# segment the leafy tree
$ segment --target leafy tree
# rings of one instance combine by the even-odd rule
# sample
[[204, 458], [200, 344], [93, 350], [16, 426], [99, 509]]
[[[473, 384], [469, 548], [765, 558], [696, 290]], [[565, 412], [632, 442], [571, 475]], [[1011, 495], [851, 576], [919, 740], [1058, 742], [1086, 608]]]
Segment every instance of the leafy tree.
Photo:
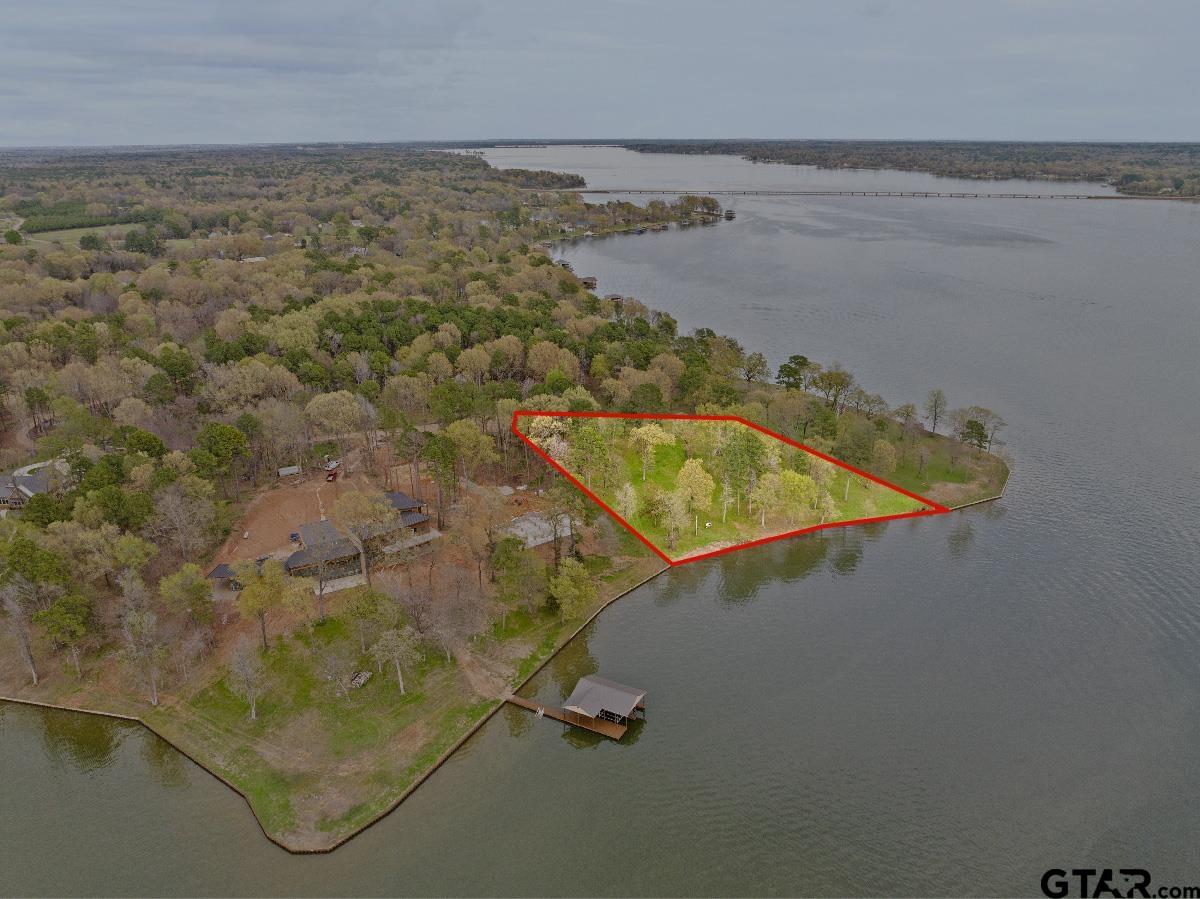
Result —
[[694, 517], [694, 532], [698, 534], [699, 511], [708, 509], [711, 504], [715, 483], [713, 478], [704, 468], [699, 459], [689, 458], [683, 465], [677, 477], [677, 487], [684, 499], [686, 508]]
[[453, 494], [455, 485], [455, 464], [457, 460], [457, 446], [449, 436], [444, 434], [431, 434], [421, 449], [421, 458], [427, 462], [438, 492], [437, 513], [437, 528], [444, 528], [444, 510], [446, 497]]
[[981, 422], [976, 419], [968, 419], [964, 424], [961, 438], [963, 442], [981, 449], [988, 445], [989, 441], [988, 429]]
[[175, 573], [163, 577], [159, 583], [160, 596], [168, 609], [179, 612], [186, 612], [197, 624], [207, 624], [212, 618], [212, 586], [198, 565], [191, 563], [186, 563]]
[[630, 433], [630, 443], [638, 453], [642, 462], [642, 480], [646, 481], [648, 469], [653, 464], [656, 447], [675, 443], [675, 437], [663, 429], [659, 424], [650, 423], [634, 428]]
[[110, 485], [87, 493], [87, 502], [99, 512], [103, 519], [112, 523], [125, 530], [139, 530], [153, 512], [152, 498], [143, 493], [126, 491], [115, 485]]
[[815, 505], [817, 497], [817, 487], [812, 477], [806, 474], [802, 474], [790, 469], [786, 469], [780, 472], [780, 489], [779, 496], [784, 512], [794, 526]]
[[475, 416], [481, 412], [483, 403], [483, 395], [478, 386], [472, 383], [449, 380], [434, 386], [430, 392], [429, 405], [430, 411], [441, 424], [448, 425], [454, 421]]
[[855, 383], [853, 375], [836, 366], [820, 372], [812, 379], [812, 386], [825, 397], [830, 408], [835, 412], [840, 412], [845, 398], [853, 388]]
[[236, 580], [243, 586], [237, 600], [238, 609], [243, 614], [258, 619], [263, 651], [268, 650], [267, 633], [268, 617], [283, 608], [298, 608], [307, 603], [312, 587], [310, 579], [291, 577], [286, 574], [283, 563], [275, 559], [266, 559], [260, 564], [251, 560], [242, 560], [233, 564]]
[[9, 581], [19, 577], [29, 588], [28, 599], [33, 609], [39, 610], [48, 608], [52, 598], [64, 590], [70, 579], [69, 571], [65, 562], [60, 556], [24, 535], [18, 535], [8, 540], [0, 549], [0, 557], [5, 565], [0, 573], [0, 580]]
[[445, 433], [454, 444], [455, 452], [462, 464], [464, 477], [468, 482], [472, 481], [475, 473], [481, 465], [495, 464], [499, 459], [493, 438], [481, 431], [478, 425], [468, 420], [458, 420], [447, 426]]
[[774, 472], [769, 472], [758, 478], [750, 493], [750, 509], [752, 513], [754, 504], [759, 507], [760, 517], [760, 526], [765, 527], [765, 520], [768, 509], [780, 505], [782, 486], [780, 475]]
[[125, 446], [127, 451], [133, 453], [143, 453], [155, 459], [159, 459], [166, 454], [167, 449], [165, 443], [156, 435], [141, 429], [133, 428], [125, 438]]
[[849, 412], [843, 418], [840, 424], [838, 440], [833, 450], [834, 455], [850, 465], [863, 469], [870, 464], [875, 442], [875, 430], [869, 421]]
[[769, 377], [770, 370], [766, 358], [762, 353], [754, 352], [745, 357], [741, 366], [741, 375], [747, 383], [764, 380]]
[[4, 237], [7, 244], [14, 245], [22, 244], [23, 240], [21, 233], [13, 228], [5, 231]]
[[70, 653], [77, 675], [82, 678], [80, 658], [80, 647], [89, 634], [92, 621], [92, 606], [90, 600], [78, 593], [69, 593], [55, 599], [48, 608], [35, 612], [32, 619], [44, 629], [56, 645], [66, 647]]
[[734, 498], [736, 512], [740, 515], [740, 502], [742, 494], [750, 490], [767, 463], [767, 452], [763, 441], [755, 431], [742, 425], [732, 425], [722, 429], [717, 458], [718, 472], [723, 482], [727, 482]]
[[583, 564], [574, 559], [567, 558], [563, 561], [557, 574], [549, 579], [549, 592], [558, 604], [561, 621], [582, 618], [596, 602], [597, 594], [595, 583]]
[[786, 388], [798, 390], [803, 390], [807, 388], [811, 373], [811, 364], [808, 358], [802, 355], [790, 355], [788, 360], [780, 365], [777, 373], [776, 382]]
[[169, 345], [160, 349], [156, 362], [170, 380], [175, 389], [185, 393], [190, 393], [192, 378], [197, 369], [197, 361], [187, 349]]
[[625, 411], [636, 413], [649, 413], [663, 410], [666, 404], [659, 386], [651, 381], [636, 385], [630, 393], [629, 398], [623, 407]]
[[492, 555], [492, 567], [496, 578], [498, 598], [501, 604], [502, 614], [501, 628], [506, 627], [507, 613], [510, 608], [516, 606], [532, 607], [545, 589], [545, 568], [535, 554], [525, 547], [523, 541], [515, 537], [504, 537], [496, 542]]
[[897, 466], [897, 460], [895, 448], [887, 440], [877, 439], [874, 444], [872, 455], [871, 469], [877, 474], [884, 475], [894, 472]]
[[20, 518], [38, 528], [43, 529], [55, 522], [70, 520], [74, 503], [73, 498], [66, 496], [58, 496], [52, 493], [39, 493], [30, 498], [20, 510]]

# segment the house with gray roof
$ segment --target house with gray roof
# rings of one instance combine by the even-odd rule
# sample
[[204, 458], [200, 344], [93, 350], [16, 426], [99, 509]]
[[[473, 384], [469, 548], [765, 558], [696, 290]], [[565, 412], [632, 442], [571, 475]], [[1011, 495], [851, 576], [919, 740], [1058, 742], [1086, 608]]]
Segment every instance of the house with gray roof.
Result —
[[36, 495], [53, 492], [55, 485], [55, 476], [62, 473], [60, 464], [56, 459], [46, 462], [34, 463], [0, 476], [0, 509], [7, 510], [19, 509]]

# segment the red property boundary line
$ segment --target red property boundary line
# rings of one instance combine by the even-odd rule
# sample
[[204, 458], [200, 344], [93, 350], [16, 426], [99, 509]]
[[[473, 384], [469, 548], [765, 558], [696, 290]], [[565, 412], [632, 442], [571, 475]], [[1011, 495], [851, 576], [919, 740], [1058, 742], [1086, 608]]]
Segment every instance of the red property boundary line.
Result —
[[[563, 411], [517, 410], [513, 414], [511, 430], [536, 453], [668, 565], [676, 566], [825, 529], [950, 513], [951, 509], [814, 449], [738, 416], [726, 415], [701, 415], [670, 413], [628, 413], [593, 411]], [[669, 557], [559, 463], [552, 458], [519, 429], [519, 420], [523, 417], [619, 418], [624, 419], [710, 421], [739, 423], [789, 445], [807, 452], [855, 475], [895, 491], [921, 503], [929, 508], [909, 512], [824, 523], [790, 531], [679, 559]]]

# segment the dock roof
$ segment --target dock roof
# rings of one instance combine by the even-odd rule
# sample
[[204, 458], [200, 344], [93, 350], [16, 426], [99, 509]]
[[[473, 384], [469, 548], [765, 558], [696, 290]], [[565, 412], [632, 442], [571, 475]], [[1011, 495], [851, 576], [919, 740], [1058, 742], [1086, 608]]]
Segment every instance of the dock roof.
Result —
[[570, 697], [566, 701], [564, 708], [595, 718], [603, 711], [623, 717], [629, 717], [644, 700], [645, 692], [606, 679], [595, 675], [581, 677]]

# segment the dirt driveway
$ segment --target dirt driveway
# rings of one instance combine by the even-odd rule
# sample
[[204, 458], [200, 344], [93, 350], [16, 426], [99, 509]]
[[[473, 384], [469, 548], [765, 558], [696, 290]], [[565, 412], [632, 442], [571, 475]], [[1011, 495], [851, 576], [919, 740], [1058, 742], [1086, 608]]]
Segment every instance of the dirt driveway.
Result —
[[320, 520], [331, 515], [333, 504], [343, 491], [365, 487], [365, 479], [360, 477], [328, 483], [319, 474], [297, 485], [279, 485], [263, 489], [248, 506], [230, 536], [214, 557], [213, 565], [268, 556], [284, 558], [297, 548], [288, 538], [302, 524]]

